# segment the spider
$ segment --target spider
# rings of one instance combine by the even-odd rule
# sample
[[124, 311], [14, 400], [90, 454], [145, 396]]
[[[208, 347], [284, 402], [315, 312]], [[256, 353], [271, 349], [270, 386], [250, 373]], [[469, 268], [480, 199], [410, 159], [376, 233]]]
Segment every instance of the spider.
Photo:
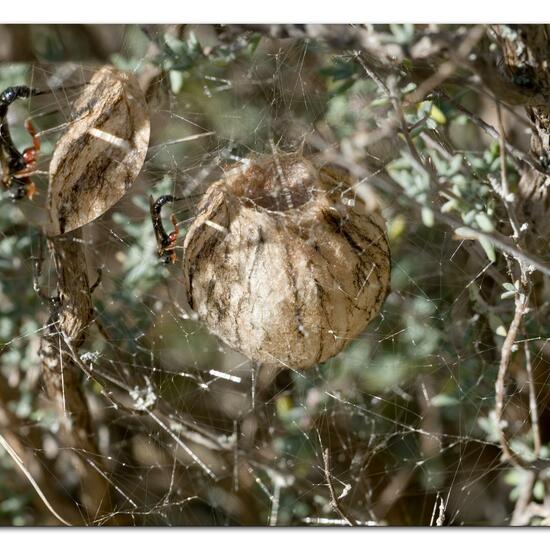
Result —
[[32, 146], [27, 148], [21, 153], [15, 146], [11, 137], [7, 120], [8, 109], [11, 104], [18, 99], [25, 99], [46, 93], [26, 86], [7, 87], [0, 95], [0, 164], [2, 168], [2, 184], [7, 190], [10, 197], [15, 200], [21, 199], [25, 197], [32, 199], [37, 190], [29, 176], [36, 171], [36, 159], [40, 149], [40, 140], [30, 119], [26, 119], [25, 126], [32, 139]]
[[179, 234], [179, 230], [176, 219], [175, 214], [171, 214], [171, 222], [174, 228], [172, 232], [167, 234], [164, 228], [161, 217], [161, 210], [166, 203], [173, 203], [183, 199], [174, 197], [171, 195], [161, 195], [156, 201], [150, 196], [150, 211], [155, 235], [157, 243], [157, 252], [159, 257], [167, 264], [176, 262], [176, 256], [175, 247], [177, 238]]

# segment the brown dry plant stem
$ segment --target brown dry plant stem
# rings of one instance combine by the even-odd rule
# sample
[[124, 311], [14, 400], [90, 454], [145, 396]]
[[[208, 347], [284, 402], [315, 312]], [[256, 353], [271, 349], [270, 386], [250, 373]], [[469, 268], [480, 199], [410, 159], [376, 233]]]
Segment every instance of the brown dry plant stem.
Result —
[[500, 195], [508, 216], [513, 233], [513, 239], [517, 242], [520, 237], [520, 232], [521, 232], [514, 206], [510, 204], [510, 187], [508, 181], [506, 149], [505, 145], [507, 141], [505, 132], [500, 103], [497, 102], [496, 106], [499, 129], [500, 162], [501, 166], [501, 184]]
[[[500, 140], [500, 133], [496, 128], [488, 123], [479, 116], [466, 108], [458, 101], [449, 95], [440, 90], [438, 92], [439, 96], [443, 98], [455, 108], [466, 116], [471, 122], [477, 126], [486, 134], [494, 140]], [[504, 146], [508, 154], [518, 170], [520, 171], [522, 163], [537, 171], [541, 171], [542, 167], [537, 164], [531, 157], [517, 148], [512, 144], [505, 140]]]
[[429, 92], [437, 88], [453, 75], [457, 68], [465, 62], [472, 51], [485, 34], [485, 25], [475, 25], [469, 31], [454, 53], [450, 50], [451, 59], [443, 62], [433, 74], [419, 85], [406, 99], [407, 104], [414, 104], [423, 100]]
[[533, 375], [531, 354], [528, 340], [524, 344], [524, 352], [528, 382], [529, 400], [529, 405], [533, 436], [533, 445], [535, 454], [537, 458], [540, 456], [541, 450], [541, 439], [537, 401], [535, 386]]
[[41, 342], [40, 353], [44, 383], [48, 397], [54, 402], [61, 428], [59, 435], [62, 446], [72, 449], [72, 462], [79, 475], [81, 486], [80, 496], [87, 518], [86, 523], [93, 522], [111, 509], [109, 484], [87, 461], [101, 462], [93, 431], [89, 407], [81, 387], [80, 370], [77, 362], [73, 356], [73, 351], [78, 351], [84, 341], [87, 329], [93, 319], [93, 312], [82, 233], [78, 230], [67, 236], [48, 238], [48, 245], [57, 278], [57, 297], [52, 300], [51, 315]]
[[515, 310], [512, 322], [507, 332], [502, 348], [498, 373], [495, 385], [495, 392], [496, 398], [495, 409], [496, 421], [501, 449], [505, 460], [519, 467], [524, 467], [523, 461], [511, 449], [505, 435], [502, 418], [503, 414], [506, 394], [505, 389], [505, 380], [517, 336], [526, 307], [526, 299], [524, 294], [517, 294], [515, 302]]
[[16, 451], [2, 435], [0, 435], [0, 444], [12, 459], [16, 465], [24, 474], [31, 484], [46, 507], [58, 521], [67, 526], [71, 526], [71, 524], [60, 515], [52, 505], [31, 473], [26, 466], [24, 462]]
[[[526, 99], [524, 103], [527, 114], [532, 124], [531, 155], [540, 165], [546, 168], [546, 174], [533, 169], [526, 170], [521, 177], [518, 188], [518, 221], [528, 228], [525, 237], [527, 246], [535, 253], [544, 257], [547, 253], [550, 234], [550, 204], [548, 167], [550, 163], [550, 76], [547, 67], [550, 56], [550, 25], [499, 25], [492, 28], [495, 38], [500, 48], [503, 59], [503, 70], [499, 72], [503, 84], [518, 89]], [[525, 350], [526, 368], [529, 382], [530, 412], [533, 430], [535, 453], [537, 457], [541, 446], [537, 408], [529, 349], [527, 344]], [[532, 274], [529, 279], [533, 289], [531, 300], [534, 305], [542, 303], [543, 278], [539, 275]], [[516, 306], [516, 316], [520, 315]]]
[[323, 456], [324, 470], [325, 478], [329, 489], [331, 500], [331, 505], [335, 511], [342, 519], [348, 526], [354, 526], [355, 524], [345, 513], [342, 509], [338, 501], [335, 491], [330, 470], [330, 455], [329, 450], [327, 447], [323, 452]]
[[[78, 523], [81, 519], [80, 515], [73, 502], [66, 498], [56, 484], [56, 478], [51, 475], [52, 465], [45, 457], [39, 459], [35, 450], [42, 446], [42, 438], [38, 430], [23, 426], [20, 419], [7, 405], [9, 399], [5, 391], [8, 386], [6, 379], [0, 375], [0, 436], [4, 442], [3, 446], [17, 466], [17, 471], [20, 472], [26, 483], [30, 482], [35, 490], [36, 496], [35, 501], [39, 509], [43, 508], [45, 513], [54, 521], [71, 524]], [[52, 507], [56, 513], [52, 515]]]

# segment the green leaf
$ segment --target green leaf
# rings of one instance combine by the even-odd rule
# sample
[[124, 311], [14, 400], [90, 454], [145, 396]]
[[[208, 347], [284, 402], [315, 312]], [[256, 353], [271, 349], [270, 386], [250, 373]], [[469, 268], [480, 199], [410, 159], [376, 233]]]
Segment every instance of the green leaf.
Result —
[[174, 94], [178, 94], [181, 90], [185, 79], [184, 76], [184, 72], [180, 71], [171, 70], [169, 73], [170, 85], [171, 90]]
[[426, 207], [421, 208], [421, 214], [422, 220], [425, 226], [429, 227], [433, 227], [434, 223], [434, 216], [433, 211]]
[[491, 312], [488, 317], [489, 324], [494, 333], [499, 336], [506, 337], [507, 333], [502, 320], [499, 316]]
[[533, 488], [533, 495], [537, 500], [541, 501], [544, 499], [545, 495], [544, 483], [540, 480], [538, 480], [535, 484]]
[[178, 56], [187, 55], [187, 46], [186, 42], [177, 38], [169, 33], [164, 34], [164, 40], [166, 44], [171, 51]]
[[445, 213], [458, 209], [459, 203], [457, 200], [453, 198], [444, 203], [441, 208], [441, 212]]
[[386, 97], [380, 97], [375, 99], [370, 103], [370, 107], [376, 107], [385, 106], [389, 104], [390, 103], [390, 99]]
[[483, 212], [479, 212], [475, 214], [475, 219], [480, 229], [487, 232], [491, 232], [495, 229], [494, 228], [493, 224], [489, 217]]
[[459, 227], [454, 230], [455, 235], [460, 238], [462, 239], [469, 240], [476, 240], [477, 236], [469, 227]]
[[429, 113], [430, 118], [436, 122], [436, 123], [441, 124], [441, 125], [446, 124], [447, 120], [444, 114], [436, 105], [432, 104], [431, 109]]
[[457, 405], [460, 401], [456, 398], [452, 396], [445, 394], [438, 394], [430, 399], [430, 404], [436, 407], [444, 407]]
[[496, 260], [496, 254], [495, 249], [491, 241], [489, 240], [485, 237], [479, 237], [479, 242], [483, 249], [487, 257], [491, 262], [495, 262]]
[[401, 93], [405, 95], [415, 90], [417, 87], [416, 83], [412, 82], [409, 82], [408, 84], [401, 89]]

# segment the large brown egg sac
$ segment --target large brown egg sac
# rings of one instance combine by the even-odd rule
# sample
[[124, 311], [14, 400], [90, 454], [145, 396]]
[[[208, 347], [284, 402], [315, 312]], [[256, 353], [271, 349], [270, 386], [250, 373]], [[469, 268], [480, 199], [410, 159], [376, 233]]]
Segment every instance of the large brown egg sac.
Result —
[[73, 105], [74, 119], [67, 124], [65, 132], [56, 145], [49, 168], [50, 181], [48, 195], [48, 207], [50, 222], [47, 232], [51, 236], [67, 233], [87, 224], [106, 212], [124, 196], [136, 179], [144, 163], [148, 147], [150, 131], [149, 115], [146, 100], [135, 76], [105, 65], [95, 73]]
[[199, 205], [197, 216], [188, 231], [184, 243], [184, 276], [189, 303], [209, 330], [231, 347], [257, 363], [300, 369], [324, 362], [339, 352], [363, 331], [380, 309], [388, 290], [390, 271], [390, 255], [384, 220], [378, 212], [368, 212], [364, 204], [354, 197], [347, 174], [327, 166], [320, 166], [298, 154], [279, 154], [254, 159], [230, 171], [220, 180], [211, 185]]

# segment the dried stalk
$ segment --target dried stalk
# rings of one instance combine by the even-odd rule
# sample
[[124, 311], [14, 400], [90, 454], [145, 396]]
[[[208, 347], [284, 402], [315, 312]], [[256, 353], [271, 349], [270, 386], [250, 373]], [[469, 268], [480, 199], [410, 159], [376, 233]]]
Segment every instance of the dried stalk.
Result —
[[496, 400], [495, 407], [496, 423], [499, 435], [500, 444], [504, 459], [514, 465], [520, 467], [524, 467], [523, 461], [511, 449], [505, 435], [502, 423], [502, 419], [504, 407], [505, 391], [505, 379], [512, 354], [514, 345], [526, 307], [526, 301], [525, 296], [520, 294], [516, 296], [514, 316], [502, 346], [500, 363], [495, 388]]
[[324, 472], [326, 481], [328, 486], [331, 498], [331, 505], [335, 511], [342, 519], [348, 526], [354, 526], [355, 524], [344, 512], [340, 506], [335, 492], [332, 480], [332, 476], [330, 470], [330, 457], [329, 450], [330, 449], [326, 448], [323, 453]]
[[511, 526], [527, 525], [530, 519], [529, 515], [527, 511], [531, 500], [534, 484], [536, 480], [536, 472], [526, 472], [526, 478], [521, 487], [511, 520]]
[[[80, 522], [80, 515], [73, 502], [70, 502], [60, 494], [55, 478], [51, 476], [51, 465], [47, 459], [39, 460], [35, 450], [42, 446], [42, 438], [38, 431], [22, 425], [20, 420], [7, 406], [8, 399], [3, 390], [6, 386], [6, 381], [0, 377], [0, 436], [3, 440], [3, 446], [13, 459], [26, 480], [30, 481], [36, 491], [37, 497], [36, 501], [38, 508], [45, 506], [44, 512], [50, 514], [52, 507], [56, 512], [55, 516], [60, 521], [72, 524]], [[24, 431], [27, 433], [24, 437], [20, 434]]]
[[72, 349], [77, 351], [84, 342], [86, 331], [93, 319], [93, 311], [84, 250], [81, 237], [81, 231], [77, 230], [69, 236], [48, 239], [48, 246], [53, 259], [57, 280], [57, 297], [52, 300], [51, 315], [40, 346], [40, 356], [42, 360], [43, 376], [47, 394], [55, 404], [61, 427], [60, 436], [64, 447], [73, 449], [72, 461], [80, 476], [81, 488], [81, 502], [92, 521], [110, 510], [110, 490], [107, 481], [85, 461], [88, 457], [97, 460], [99, 453], [94, 437], [90, 412], [81, 385], [79, 374], [80, 370], [67, 343], [71, 344]]
[[535, 388], [533, 377], [531, 354], [528, 341], [524, 341], [524, 346], [525, 360], [529, 391], [529, 404], [532, 428], [533, 436], [533, 444], [536, 457], [540, 457], [541, 447], [541, 438]]
[[485, 34], [485, 25], [475, 25], [468, 33], [456, 50], [456, 54], [453, 55], [452, 50], [449, 52], [452, 57], [452, 59], [443, 62], [433, 74], [425, 80], [411, 93], [407, 99], [407, 104], [414, 104], [423, 100], [427, 94], [441, 85], [453, 75], [457, 68], [467, 60], [468, 56]]
[[[459, 111], [469, 118], [471, 122], [477, 126], [490, 137], [495, 140], [500, 140], [500, 135], [499, 131], [480, 117], [466, 108], [459, 102], [443, 92], [439, 91], [439, 95]], [[512, 144], [504, 140], [504, 145], [506, 152], [510, 155], [519, 171], [521, 162], [536, 171], [541, 171], [542, 169], [532, 158], [518, 149]]]
[[517, 242], [520, 237], [520, 228], [515, 209], [510, 203], [510, 191], [508, 181], [506, 147], [507, 141], [502, 116], [500, 103], [499, 105], [498, 101], [496, 105], [499, 128], [500, 164], [501, 164], [501, 197], [509, 219], [513, 232], [513, 239]]
[[62, 517], [54, 508], [31, 473], [26, 467], [23, 461], [14, 449], [2, 435], [0, 435], [0, 446], [2, 446], [25, 476], [29, 481], [44, 504], [47, 508], [54, 516], [57, 519], [63, 524], [70, 527], [72, 525]]

